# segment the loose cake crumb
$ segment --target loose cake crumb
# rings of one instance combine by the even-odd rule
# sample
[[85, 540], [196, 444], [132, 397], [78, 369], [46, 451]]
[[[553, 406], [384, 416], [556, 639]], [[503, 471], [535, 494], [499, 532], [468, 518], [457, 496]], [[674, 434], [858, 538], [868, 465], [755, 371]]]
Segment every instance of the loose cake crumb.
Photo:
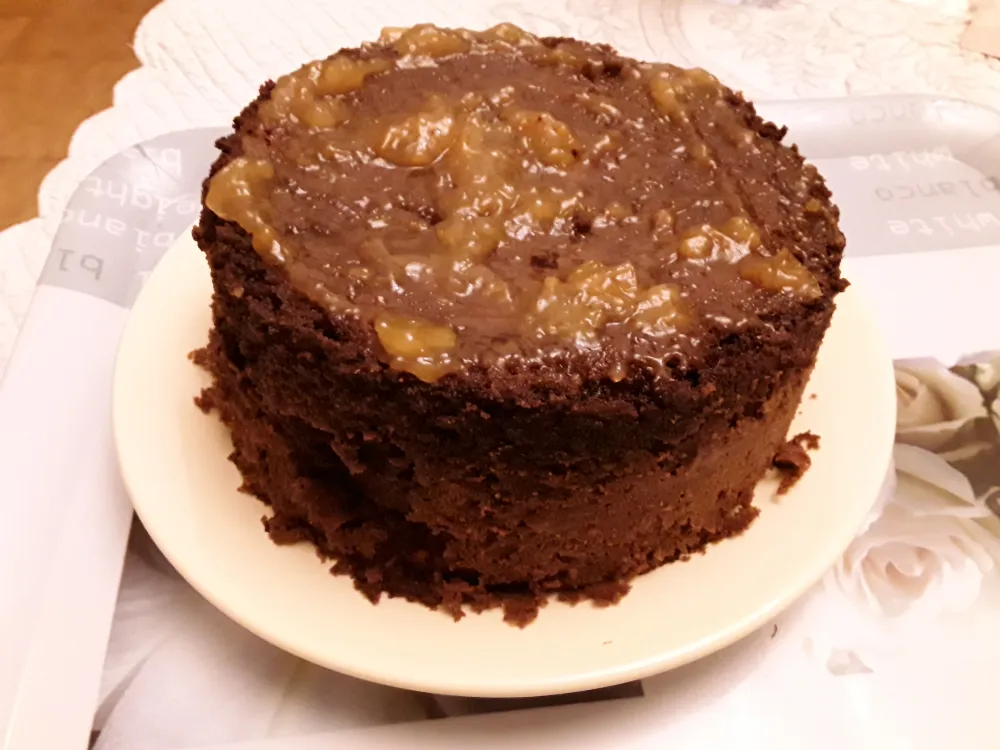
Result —
[[776, 454], [773, 461], [773, 466], [782, 474], [777, 493], [779, 495], [784, 495], [793, 487], [811, 465], [811, 459], [806, 451], [819, 449], [820, 437], [808, 431], [796, 435], [781, 447]]

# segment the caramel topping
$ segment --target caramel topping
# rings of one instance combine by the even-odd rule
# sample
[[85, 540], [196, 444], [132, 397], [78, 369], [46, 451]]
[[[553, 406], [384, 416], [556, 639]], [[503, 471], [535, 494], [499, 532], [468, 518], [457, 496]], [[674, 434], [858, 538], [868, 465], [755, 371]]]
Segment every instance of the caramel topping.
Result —
[[415, 167], [426, 166], [437, 160], [451, 144], [454, 139], [456, 118], [454, 111], [438, 98], [431, 101], [427, 110], [402, 118], [391, 124], [377, 137], [375, 151], [381, 157], [398, 166]]
[[684, 69], [681, 71], [680, 80], [687, 91], [700, 91], [708, 94], [711, 96], [718, 96], [722, 91], [722, 86], [720, 82], [714, 75], [703, 69], [697, 68]]
[[465, 261], [451, 263], [445, 268], [438, 264], [438, 287], [444, 295], [449, 295], [455, 298], [466, 298], [477, 296], [495, 312], [509, 314], [514, 309], [510, 287], [485, 265]]
[[681, 256], [690, 260], [702, 261], [706, 260], [736, 262], [760, 246], [760, 234], [747, 217], [738, 216], [730, 219], [718, 228], [706, 225], [690, 228], [681, 235], [678, 251]]
[[609, 268], [593, 261], [588, 261], [571, 273], [565, 282], [551, 276], [544, 279], [541, 293], [536, 301], [529, 323], [537, 336], [551, 336], [572, 340], [583, 347], [592, 344], [598, 331], [608, 323], [633, 323], [645, 333], [657, 335], [675, 329], [687, 319], [676, 286], [661, 285], [640, 291], [634, 267], [630, 262]]
[[389, 46], [395, 44], [409, 29], [406, 27], [383, 27], [378, 38], [378, 43], [383, 46]]
[[573, 163], [577, 155], [578, 142], [566, 124], [558, 120], [546, 112], [519, 111], [514, 113], [511, 119], [519, 134], [525, 147], [529, 150], [545, 165], [557, 167], [566, 167]]
[[522, 192], [518, 198], [513, 217], [507, 222], [507, 234], [512, 237], [525, 236], [531, 233], [542, 234], [558, 234], [565, 229], [567, 221], [578, 204], [580, 196], [566, 193], [562, 188], [542, 188], [534, 186]]
[[287, 258], [269, 221], [269, 204], [259, 199], [274, 176], [273, 166], [265, 160], [253, 160], [241, 157], [233, 160], [212, 177], [204, 204], [221, 218], [236, 223], [250, 235], [255, 249], [263, 255], [272, 257], [283, 263]]
[[777, 254], [771, 257], [765, 257], [757, 255], [748, 255], [738, 264], [741, 277], [763, 289], [774, 292], [792, 292], [811, 299], [819, 297], [822, 292], [812, 273], [786, 249], [782, 248]]
[[348, 120], [349, 110], [342, 100], [330, 98], [359, 89], [368, 76], [386, 72], [393, 67], [392, 62], [384, 59], [359, 60], [338, 56], [325, 61], [311, 63], [298, 71], [282, 78], [277, 81], [269, 99], [261, 105], [260, 112], [263, 120], [276, 124], [286, 119], [317, 128], [332, 128]]
[[617, 226], [633, 218], [632, 212], [628, 206], [619, 201], [612, 201], [598, 214], [594, 218], [592, 224], [592, 229], [599, 230], [611, 226]]
[[429, 24], [422, 24], [402, 32], [394, 41], [394, 48], [401, 55], [423, 56], [436, 58], [469, 52], [472, 46], [471, 33], [439, 28]]
[[513, 144], [509, 129], [505, 127], [489, 127], [480, 115], [473, 113], [465, 118], [453, 147], [449, 151], [446, 161], [452, 179], [456, 187], [477, 185], [482, 186], [491, 185], [501, 190], [503, 176], [509, 172], [513, 155]]
[[636, 324], [638, 328], [648, 335], [661, 335], [685, 326], [690, 322], [678, 289], [675, 285], [660, 285], [649, 288], [641, 294], [637, 300], [634, 311], [630, 317], [630, 321]]
[[501, 42], [514, 47], [522, 47], [535, 46], [539, 45], [540, 41], [536, 36], [510, 23], [501, 23], [477, 35], [479, 38], [491, 41]]
[[315, 81], [315, 90], [317, 94], [327, 96], [339, 95], [354, 91], [360, 88], [367, 77], [389, 71], [393, 66], [391, 61], [383, 59], [357, 60], [342, 56], [337, 56], [326, 62], [321, 67], [321, 71]]
[[687, 259], [700, 260], [712, 257], [716, 252], [718, 248], [717, 238], [718, 234], [713, 228], [707, 225], [703, 225], [685, 231], [681, 238], [679, 249], [680, 254]]
[[608, 379], [615, 383], [620, 382], [626, 378], [628, 374], [628, 368], [623, 362], [615, 362], [608, 371]]
[[426, 382], [432, 382], [444, 375], [457, 369], [451, 355], [457, 341], [456, 333], [450, 328], [435, 325], [420, 319], [383, 314], [375, 319], [375, 329], [380, 342], [390, 357], [390, 365], [395, 369], [409, 372]]
[[650, 221], [653, 237], [659, 242], [663, 242], [670, 238], [673, 234], [676, 218], [672, 212], [666, 209], [660, 209], [654, 213]]
[[374, 278], [385, 278], [389, 280], [393, 292], [400, 296], [430, 288], [437, 299], [448, 300], [475, 297], [488, 304], [498, 311], [505, 311], [511, 306], [511, 295], [507, 284], [486, 266], [466, 259], [457, 259], [451, 254], [437, 254], [432, 256], [392, 255], [382, 240], [368, 240], [358, 250], [358, 255], [367, 266], [350, 268], [347, 275], [358, 281], [368, 281]]
[[308, 65], [280, 79], [252, 116], [244, 119], [233, 159], [211, 178], [205, 206], [247, 231], [260, 255], [285, 269], [292, 284], [324, 308], [373, 326], [388, 366], [429, 382], [475, 363], [501, 367], [509, 355], [531, 360], [561, 349], [569, 352], [608, 349], [606, 378], [627, 378], [633, 364], [661, 361], [667, 352], [694, 351], [705, 321], [744, 321], [785, 293], [814, 298], [821, 288], [800, 258], [816, 257], [804, 238], [792, 252], [767, 246], [776, 238], [803, 237], [803, 226], [816, 233], [816, 249], [842, 241], [814, 174], [788, 148], [756, 148], [760, 134], [719, 81], [705, 71], [639, 63], [583, 42], [539, 38], [508, 23], [480, 32], [422, 25], [407, 29], [384, 29], [379, 41]]
[[760, 246], [761, 242], [760, 234], [758, 230], [748, 218], [744, 216], [734, 216], [725, 223], [721, 228], [721, 233], [733, 241], [746, 246], [750, 250], [755, 250]]
[[683, 102], [683, 89], [674, 75], [666, 70], [658, 70], [650, 76], [649, 83], [650, 92], [654, 102], [661, 113], [676, 124], [687, 124], [689, 120], [689, 114]]
[[620, 109], [607, 97], [588, 92], [576, 95], [577, 100], [596, 116], [598, 117], [601, 122], [609, 124], [621, 118], [622, 114]]
[[301, 267], [294, 265], [289, 265], [289, 278], [300, 288], [330, 311], [345, 314], [352, 314], [358, 311], [345, 297], [330, 290], [322, 281], [318, 281], [314, 278]]
[[586, 45], [575, 41], [564, 41], [551, 48], [545, 47], [538, 47], [530, 51], [528, 55], [529, 59], [536, 63], [544, 65], [562, 66], [581, 71], [594, 64], [592, 56]]
[[489, 216], [464, 216], [460, 214], [454, 214], [437, 225], [435, 229], [441, 244], [457, 257], [484, 260], [498, 247], [504, 235], [504, 227], [498, 218]]
[[301, 72], [282, 79], [274, 88], [269, 99], [261, 105], [261, 113], [263, 118], [269, 121], [277, 121], [284, 118], [303, 123], [311, 127], [324, 128], [335, 127], [348, 119], [348, 109], [341, 100], [321, 97], [317, 91], [316, 82], [321, 73], [321, 64], [313, 63]]
[[[687, 134], [685, 150], [695, 162], [709, 166], [716, 166], [711, 150], [691, 119], [696, 104], [701, 101], [723, 102], [725, 90], [715, 77], [699, 68], [685, 70], [668, 65], [650, 66], [647, 76], [650, 95], [660, 113], [674, 125]], [[721, 129], [724, 139], [732, 143], [751, 143], [756, 136], [741, 123], [731, 122]]]
[[566, 282], [550, 275], [544, 279], [542, 291], [536, 302], [530, 321], [538, 336], [552, 336], [574, 340], [580, 343], [589, 343], [598, 329], [609, 319], [624, 319], [633, 309], [638, 285], [633, 264], [625, 263], [615, 267], [605, 267], [593, 261], [589, 261], [570, 274]]

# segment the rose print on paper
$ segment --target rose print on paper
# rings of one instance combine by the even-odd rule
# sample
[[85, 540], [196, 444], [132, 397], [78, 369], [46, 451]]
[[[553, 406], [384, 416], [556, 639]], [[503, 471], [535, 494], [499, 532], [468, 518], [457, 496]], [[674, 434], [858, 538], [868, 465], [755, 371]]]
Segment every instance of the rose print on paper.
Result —
[[1000, 562], [1000, 426], [1000, 357], [989, 364], [950, 370], [936, 365], [896, 368], [897, 400], [897, 444], [893, 451], [897, 482], [891, 496], [866, 530], [851, 545], [827, 578], [827, 585], [849, 597], [870, 613], [892, 617], [917, 614], [925, 616], [966, 609], [977, 600], [985, 575], [996, 575]]
[[916, 368], [896, 366], [897, 413], [897, 441], [922, 448], [942, 456], [946, 460], [957, 460], [970, 457], [991, 447], [988, 436], [983, 434], [984, 421], [989, 417], [980, 389], [972, 382], [943, 367], [935, 366]]
[[984, 576], [995, 570], [1000, 561], [1000, 521], [975, 497], [968, 479], [939, 456], [917, 447], [899, 444], [894, 450], [897, 478], [896, 491], [880, 515], [865, 532], [852, 543], [834, 569], [833, 576], [840, 589], [865, 604], [872, 612], [892, 616], [910, 614], [933, 615], [948, 611], [962, 611], [974, 603], [979, 594]]

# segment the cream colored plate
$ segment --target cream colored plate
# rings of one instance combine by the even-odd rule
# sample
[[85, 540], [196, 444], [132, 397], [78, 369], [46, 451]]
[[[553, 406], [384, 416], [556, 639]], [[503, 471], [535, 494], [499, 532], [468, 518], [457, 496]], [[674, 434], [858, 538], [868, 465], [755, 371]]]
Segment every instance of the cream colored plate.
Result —
[[371, 681], [440, 694], [504, 697], [561, 693], [624, 682], [675, 667], [713, 652], [761, 626], [808, 588], [835, 560], [865, 520], [886, 474], [893, 436], [895, 397], [891, 364], [869, 316], [852, 291], [843, 295], [807, 392], [792, 434], [808, 429], [822, 437], [821, 449], [813, 454], [813, 466], [791, 492], [775, 502], [771, 480], [760, 485], [756, 500], [763, 513], [743, 536], [718, 544], [687, 562], [669, 565], [636, 580], [632, 592], [613, 608], [552, 603], [523, 631], [503, 623], [498, 610], [457, 621], [401, 599], [385, 599], [375, 607], [354, 589], [349, 578], [331, 575], [310, 546], [278, 547], [270, 542], [260, 523], [266, 506], [237, 490], [241, 477], [227, 458], [232, 446], [221, 422], [200, 412], [191, 401], [208, 380], [186, 355], [206, 342], [211, 288], [206, 261], [188, 237], [167, 252], [136, 302], [121, 344], [114, 383], [114, 430], [123, 477], [137, 512], [156, 543], [186, 579], [228, 616], [268, 641], [315, 663]]

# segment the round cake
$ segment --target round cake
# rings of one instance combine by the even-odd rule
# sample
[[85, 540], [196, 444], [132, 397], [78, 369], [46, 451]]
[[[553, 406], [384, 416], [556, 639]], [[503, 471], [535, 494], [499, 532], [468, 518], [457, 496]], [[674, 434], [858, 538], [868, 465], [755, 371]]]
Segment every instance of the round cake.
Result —
[[238, 118], [204, 187], [204, 209], [194, 234], [210, 265], [214, 288], [211, 343], [196, 357], [214, 377], [199, 403], [218, 412], [230, 430], [245, 489], [272, 507], [264, 525], [276, 542], [308, 541], [374, 601], [384, 592], [460, 614], [502, 604], [509, 621], [527, 623], [549, 595], [611, 603], [627, 591], [630, 578], [742, 531], [756, 517], [752, 493], [782, 447], [841, 290], [840, 262], [844, 243], [824, 180], [745, 99], [704, 71], [629, 60], [607, 46], [533, 35], [507, 24], [480, 32], [429, 26], [386, 30], [378, 41], [342, 51], [267, 85]]

